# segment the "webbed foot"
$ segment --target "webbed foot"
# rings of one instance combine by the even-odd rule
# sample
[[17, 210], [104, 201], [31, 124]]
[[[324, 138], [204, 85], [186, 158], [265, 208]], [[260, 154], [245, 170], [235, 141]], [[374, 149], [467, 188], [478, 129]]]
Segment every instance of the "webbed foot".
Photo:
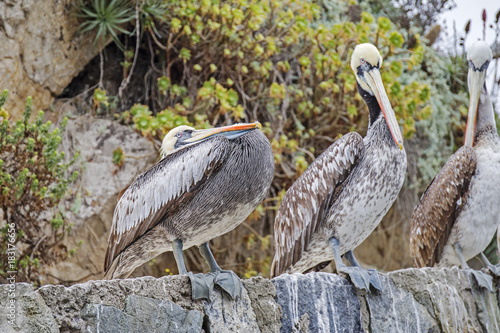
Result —
[[487, 267], [490, 271], [491, 273], [497, 277], [500, 277], [500, 266], [498, 265], [487, 265]]
[[347, 274], [350, 278], [350, 279], [354, 286], [358, 289], [369, 291], [370, 286], [371, 276], [367, 270], [360, 267], [351, 267], [345, 266], [337, 269], [338, 271]]
[[476, 256], [483, 264], [486, 268], [490, 270], [491, 273], [497, 277], [500, 277], [500, 265], [493, 265], [484, 254], [482, 251], [481, 253]]
[[210, 273], [206, 274], [201, 273], [195, 274], [188, 272], [188, 275], [190, 279], [192, 287], [192, 296], [194, 300], [205, 298], [210, 301], [214, 286], [214, 275]]
[[[461, 267], [472, 275], [473, 275], [479, 286], [487, 289], [491, 292], [493, 292], [493, 280], [492, 276], [481, 271], [474, 270], [469, 267], [463, 255], [461, 246], [457, 241], [454, 245], [455, 252], [461, 263]], [[481, 251], [479, 255], [479, 260], [483, 262], [486, 266], [491, 266], [488, 260]]]
[[488, 289], [490, 292], [494, 292], [493, 285], [493, 280], [492, 276], [481, 271], [470, 269], [466, 270], [472, 274], [480, 287]]
[[220, 270], [208, 274], [214, 274], [214, 284], [218, 285], [225, 291], [234, 299], [237, 296], [241, 297], [242, 293], [243, 286], [241, 281], [237, 275], [233, 271], [227, 270]]
[[378, 273], [375, 269], [368, 269], [368, 271], [370, 275], [370, 285], [372, 286], [379, 291], [383, 291], [383, 286], [382, 282]]

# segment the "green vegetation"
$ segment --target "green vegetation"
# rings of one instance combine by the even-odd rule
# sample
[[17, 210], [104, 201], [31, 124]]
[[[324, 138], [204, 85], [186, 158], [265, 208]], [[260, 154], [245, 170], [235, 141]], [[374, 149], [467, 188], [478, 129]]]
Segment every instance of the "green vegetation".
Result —
[[[69, 187], [78, 177], [78, 171], [73, 171], [78, 155], [67, 161], [64, 152], [58, 152], [67, 119], [64, 120], [59, 128], [53, 127], [51, 123], [43, 121], [43, 111], [39, 112], [34, 122], [29, 121], [31, 114], [31, 98], [27, 99], [23, 119], [14, 123], [9, 121], [9, 114], [3, 107], [7, 97], [7, 90], [0, 96], [0, 213], [2, 217], [0, 252], [0, 281], [7, 277], [7, 270], [18, 271], [19, 281], [39, 282], [39, 270], [42, 265], [56, 262], [68, 255], [58, 245], [71, 226], [66, 223], [63, 213], [56, 208], [67, 192]], [[12, 249], [12, 245], [16, 247], [15, 263], [8, 262], [7, 252]]]
[[331, 23], [321, 19], [319, 6], [310, 1], [279, 1], [271, 3], [259, 0], [214, 2], [206, 1], [171, 1], [170, 11], [166, 13], [163, 40], [155, 39], [156, 45], [165, 52], [158, 59], [165, 71], [157, 79], [156, 113], [147, 106], [136, 105], [123, 115], [126, 120], [131, 118], [135, 126], [145, 135], [162, 136], [172, 128], [181, 124], [189, 124], [200, 127], [221, 123], [229, 118], [233, 121], [259, 120], [265, 124], [265, 130], [272, 142], [279, 173], [286, 175], [275, 187], [286, 188], [308, 166], [316, 152], [324, 149], [331, 142], [324, 139], [354, 130], [367, 130], [366, 107], [357, 92], [355, 80], [349, 65], [349, 57], [355, 45], [364, 42], [376, 43], [385, 58], [382, 75], [407, 139], [415, 133], [415, 122], [432, 114], [428, 102], [431, 89], [418, 81], [406, 82], [399, 80], [403, 72], [411, 72], [421, 64], [423, 56], [423, 47], [417, 42], [412, 50], [405, 49], [403, 37], [386, 17], [375, 18], [365, 11], [358, 23], [347, 22]]
[[80, 25], [79, 30], [82, 33], [91, 32], [95, 32], [94, 46], [98, 45], [103, 46], [109, 38], [112, 38], [115, 43], [123, 50], [124, 47], [117, 35], [123, 33], [130, 33], [121, 27], [123, 24], [129, 22], [134, 16], [134, 12], [130, 7], [132, 1], [124, 0], [114, 0], [110, 1], [102, 0], [91, 0], [88, 4], [81, 0], [79, 1], [79, 13], [76, 15], [86, 21]]
[[[396, 6], [393, 1], [312, 0], [215, 0], [115, 1], [93, 0], [83, 3], [88, 7], [92, 3], [107, 3], [122, 7], [121, 14], [128, 6], [127, 21], [118, 26], [134, 34], [119, 36], [123, 59], [115, 59], [123, 68], [122, 83], [117, 91], [101, 86], [95, 92], [93, 102], [94, 110], [109, 107], [108, 101], [115, 93], [119, 98], [113, 110], [120, 121], [133, 126], [145, 136], [157, 140], [174, 127], [185, 124], [200, 128], [223, 125], [241, 121], [260, 121], [273, 147], [276, 165], [276, 173], [269, 198], [228, 238], [212, 241], [218, 261], [224, 264], [245, 263], [238, 267], [230, 266], [240, 275], [268, 274], [272, 252], [271, 232], [275, 212], [286, 189], [332, 141], [348, 131], [365, 132], [368, 125], [367, 108], [357, 91], [355, 78], [350, 67], [350, 57], [356, 44], [367, 42], [375, 44], [383, 55], [382, 77], [390, 100], [402, 127], [412, 168], [408, 170], [408, 182], [416, 200], [439, 169], [460, 143], [464, 124], [462, 112], [467, 104], [466, 72], [468, 64], [463, 57], [444, 57], [428, 46], [421, 36], [435, 23], [438, 14], [454, 4], [448, 0], [437, 0], [422, 5], [421, 1], [405, 1]], [[83, 16], [82, 29], [97, 31], [96, 16]], [[117, 149], [113, 157], [116, 164], [121, 166], [125, 155]], [[188, 255], [188, 262], [194, 270], [202, 270], [204, 264], [192, 261]], [[226, 251], [230, 243], [233, 251]]]

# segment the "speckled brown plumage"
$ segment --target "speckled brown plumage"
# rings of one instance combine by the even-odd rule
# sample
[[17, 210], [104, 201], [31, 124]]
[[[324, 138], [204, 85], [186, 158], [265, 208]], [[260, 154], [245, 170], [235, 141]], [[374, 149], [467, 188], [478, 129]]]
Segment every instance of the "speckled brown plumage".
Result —
[[333, 144], [318, 157], [285, 194], [277, 214], [275, 222], [275, 255], [271, 270], [273, 276], [278, 276], [300, 260], [303, 254], [307, 249], [314, 233], [318, 231], [318, 226], [322, 223], [335, 196], [335, 190], [340, 188], [362, 155], [364, 148], [362, 137], [356, 133], [349, 133], [338, 140]]
[[[333, 143], [323, 154], [319, 156], [288, 190], [283, 198], [275, 220], [274, 234], [276, 251], [271, 270], [272, 277], [285, 273], [306, 272], [327, 261], [336, 260], [335, 253], [342, 255], [353, 250], [372, 232], [395, 200], [402, 186], [406, 169], [406, 154], [403, 147], [402, 136], [396, 118], [384, 89], [379, 70], [382, 63], [382, 59], [377, 49], [371, 44], [361, 44], [356, 47], [351, 58], [351, 67], [355, 73], [359, 91], [369, 108], [369, 127], [365, 139], [356, 133], [349, 133]], [[359, 279], [352, 270], [356, 286], [363, 288], [370, 288], [366, 284], [358, 283]], [[335, 242], [335, 250], [332, 249], [331, 241]], [[374, 288], [381, 287], [375, 283]]]
[[412, 215], [411, 225], [410, 248], [411, 254], [417, 267], [432, 266], [440, 261], [442, 252], [457, 217], [466, 203], [470, 182], [476, 170], [477, 159], [473, 148], [464, 145], [454, 154], [450, 158], [441, 170], [431, 182], [422, 196]]
[[[468, 80], [470, 96], [469, 109], [464, 144], [448, 161], [426, 190], [416, 208], [412, 217], [410, 242], [411, 252], [417, 266], [434, 266], [446, 267], [458, 265], [468, 269], [467, 261], [478, 255], [484, 263], [482, 253], [490, 242], [500, 222], [500, 141], [496, 128], [492, 103], [485, 84], [486, 71], [492, 58], [492, 54], [487, 42], [477, 41], [470, 47], [467, 57], [469, 64]], [[483, 287], [491, 289], [491, 283], [479, 272], [474, 272], [478, 282]], [[486, 263], [492, 271], [496, 271], [490, 263]]]

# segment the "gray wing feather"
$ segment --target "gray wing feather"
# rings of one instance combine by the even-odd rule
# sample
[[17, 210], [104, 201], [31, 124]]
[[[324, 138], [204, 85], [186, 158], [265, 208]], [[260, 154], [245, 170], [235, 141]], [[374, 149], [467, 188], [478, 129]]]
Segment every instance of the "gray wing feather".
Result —
[[140, 175], [123, 191], [115, 208], [106, 256], [105, 265], [106, 270], [110, 267], [113, 260], [119, 253], [147, 231], [155, 226], [168, 212], [159, 214], [166, 206], [173, 205], [194, 187], [198, 185], [207, 178], [214, 169], [223, 162], [228, 142], [224, 136], [216, 136], [210, 139], [174, 152], [160, 161], [147, 171]]
[[318, 226], [322, 222], [326, 212], [331, 204], [330, 200], [334, 191], [348, 176], [364, 153], [364, 145], [362, 137], [358, 134], [353, 132], [345, 135], [334, 143], [318, 157], [287, 191], [278, 210], [274, 225], [275, 251], [271, 272], [272, 276], [278, 276], [284, 272], [301, 258]]
[[476, 155], [472, 147], [463, 146], [453, 154], [429, 185], [422, 196], [413, 213], [411, 221], [410, 250], [412, 256], [417, 267], [431, 266], [438, 262], [441, 258], [442, 251], [447, 241], [454, 223], [462, 208], [466, 204], [470, 181], [475, 172], [477, 163]]

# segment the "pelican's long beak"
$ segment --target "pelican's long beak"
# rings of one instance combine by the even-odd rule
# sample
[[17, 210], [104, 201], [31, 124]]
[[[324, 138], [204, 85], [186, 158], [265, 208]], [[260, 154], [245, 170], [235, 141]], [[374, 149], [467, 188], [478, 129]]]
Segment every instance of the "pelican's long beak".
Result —
[[484, 85], [486, 74], [486, 70], [477, 70], [473, 68], [469, 68], [468, 77], [468, 83], [470, 96], [468, 116], [465, 135], [464, 145], [468, 145], [472, 148], [474, 141], [476, 120], [479, 100], [483, 85]]
[[376, 98], [382, 111], [394, 141], [399, 146], [402, 151], [403, 147], [403, 139], [401, 131], [396, 117], [384, 88], [380, 73], [380, 71], [376, 68], [374, 68], [364, 73], [363, 78], [370, 88], [375, 95]]
[[200, 130], [195, 130], [192, 135], [192, 137], [184, 141], [186, 143], [192, 143], [202, 141], [212, 136], [217, 135], [224, 135], [228, 140], [234, 139], [246, 133], [251, 130], [259, 129], [263, 126], [258, 122], [253, 123], [244, 123], [227, 126], [214, 128], [210, 129]]

